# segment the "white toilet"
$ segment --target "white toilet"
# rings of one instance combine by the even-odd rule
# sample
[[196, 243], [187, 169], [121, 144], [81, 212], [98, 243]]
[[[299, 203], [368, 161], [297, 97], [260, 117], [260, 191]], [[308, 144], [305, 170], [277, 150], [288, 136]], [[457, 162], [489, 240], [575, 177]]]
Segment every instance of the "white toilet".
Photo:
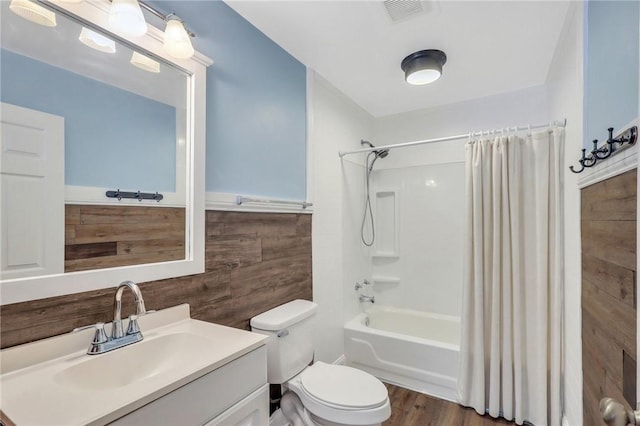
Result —
[[317, 304], [304, 300], [295, 300], [265, 312], [251, 319], [252, 331], [270, 336], [267, 342], [267, 375], [269, 384], [281, 384], [288, 391], [284, 393], [281, 402], [282, 413], [293, 426], [379, 425], [390, 417], [391, 410], [386, 387], [378, 379], [366, 372], [350, 367], [317, 362], [310, 366], [314, 352], [312, 336], [313, 332], [312, 318], [317, 308]]

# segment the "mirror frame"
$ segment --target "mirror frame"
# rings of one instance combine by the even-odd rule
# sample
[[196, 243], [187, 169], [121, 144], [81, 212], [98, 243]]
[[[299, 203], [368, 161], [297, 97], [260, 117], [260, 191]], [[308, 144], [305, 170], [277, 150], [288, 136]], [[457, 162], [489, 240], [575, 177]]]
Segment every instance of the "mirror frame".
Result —
[[206, 105], [206, 68], [214, 63], [211, 59], [197, 52], [191, 59], [183, 60], [172, 58], [165, 53], [163, 46], [163, 35], [162, 31], [148, 24], [148, 33], [140, 37], [129, 37], [108, 28], [110, 0], [94, 0], [77, 3], [70, 3], [57, 0], [44, 1], [61, 13], [68, 15], [77, 20], [96, 26], [120, 41], [159, 57], [190, 75], [188, 86], [189, 106], [187, 113], [186, 183], [185, 229], [186, 243], [184, 260], [163, 262], [58, 274], [36, 277], [22, 278], [0, 281], [0, 305], [2, 305], [114, 287], [123, 280], [131, 280], [135, 282], [145, 282], [201, 273], [205, 270], [204, 248], [205, 244], [205, 137]]

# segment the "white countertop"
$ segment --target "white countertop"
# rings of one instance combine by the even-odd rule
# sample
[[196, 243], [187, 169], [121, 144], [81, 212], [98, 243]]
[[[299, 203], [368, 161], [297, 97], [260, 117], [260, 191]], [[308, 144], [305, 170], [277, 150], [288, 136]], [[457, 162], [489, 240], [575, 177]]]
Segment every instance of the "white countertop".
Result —
[[[188, 305], [180, 305], [138, 318], [144, 341], [100, 355], [87, 355], [86, 351], [93, 336], [93, 330], [85, 330], [25, 344], [0, 351], [0, 405], [3, 412], [11, 421], [20, 426], [37, 425], [95, 425], [108, 423], [265, 344], [266, 336], [220, 325], [191, 319]], [[171, 348], [179, 352], [175, 358], [182, 362], [161, 365], [163, 354], [151, 351], [151, 369], [140, 355], [147, 348], [164, 348], [157, 343], [177, 345], [195, 338], [197, 350], [186, 347]], [[108, 367], [96, 373], [104, 376], [95, 384], [90, 380], [80, 386], [65, 379], [65, 374], [71, 368], [81, 371], [102, 356], [99, 365]], [[121, 387], [118, 382], [130, 370], [142, 377]], [[103, 380], [111, 384], [103, 389], [99, 382]]]

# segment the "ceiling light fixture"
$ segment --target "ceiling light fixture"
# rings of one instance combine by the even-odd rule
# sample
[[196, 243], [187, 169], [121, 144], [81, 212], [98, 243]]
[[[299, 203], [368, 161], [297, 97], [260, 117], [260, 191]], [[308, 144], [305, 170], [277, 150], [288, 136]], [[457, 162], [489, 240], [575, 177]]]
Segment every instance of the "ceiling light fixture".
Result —
[[425, 85], [433, 82], [439, 79], [442, 73], [442, 68], [447, 59], [446, 55], [443, 51], [431, 49], [416, 52], [404, 58], [401, 64], [401, 68], [405, 73], [405, 79], [409, 84], [416, 85]]
[[130, 63], [135, 66], [143, 70], [154, 73], [160, 73], [160, 63], [144, 55], [134, 51], [131, 58]]
[[56, 17], [54, 12], [28, 0], [12, 0], [9, 7], [14, 13], [23, 18], [37, 24], [49, 27], [56, 27]]
[[115, 42], [112, 40], [96, 32], [85, 27], [83, 27], [80, 34], [79, 39], [82, 43], [91, 48], [102, 52], [109, 53], [115, 53], [116, 51]]
[[164, 32], [164, 46], [169, 55], [179, 59], [187, 59], [193, 56], [195, 51], [191, 42], [189, 33], [186, 30], [182, 21], [176, 15], [170, 14], [167, 18], [166, 28]]
[[112, 0], [112, 2], [109, 13], [109, 25], [114, 29], [123, 34], [136, 37], [144, 35], [147, 31], [147, 25], [143, 15], [139, 4], [137, 0]]

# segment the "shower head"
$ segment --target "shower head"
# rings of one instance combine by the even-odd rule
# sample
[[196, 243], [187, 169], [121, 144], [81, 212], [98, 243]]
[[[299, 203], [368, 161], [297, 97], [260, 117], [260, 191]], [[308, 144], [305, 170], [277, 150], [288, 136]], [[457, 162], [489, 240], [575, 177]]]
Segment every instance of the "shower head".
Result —
[[389, 153], [389, 149], [383, 149], [381, 150], [376, 150], [374, 151], [376, 156], [377, 156], [380, 158], [385, 158]]
[[[377, 158], [385, 158], [389, 153], [389, 149], [383, 149], [381, 150], [373, 150], [373, 152]], [[361, 145], [367, 145], [372, 148], [376, 147], [368, 141], [362, 140], [361, 141]]]

